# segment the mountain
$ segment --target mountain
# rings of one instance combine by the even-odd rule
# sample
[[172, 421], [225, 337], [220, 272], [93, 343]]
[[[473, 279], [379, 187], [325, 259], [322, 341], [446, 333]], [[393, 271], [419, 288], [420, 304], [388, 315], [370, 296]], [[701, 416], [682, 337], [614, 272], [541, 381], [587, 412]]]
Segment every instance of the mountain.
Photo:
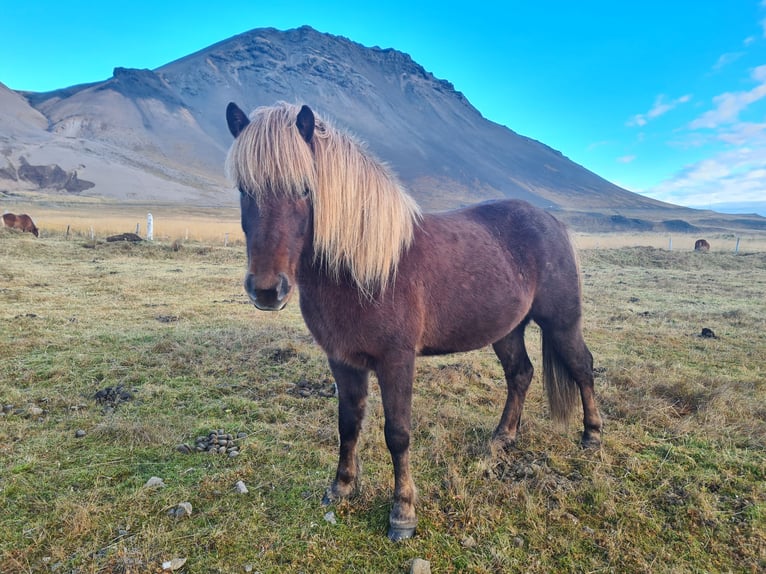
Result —
[[75, 191], [60, 187], [56, 193], [94, 195], [121, 201], [175, 201], [203, 205], [235, 205], [236, 197], [223, 177], [223, 162], [231, 140], [223, 115], [227, 102], [236, 101], [244, 110], [282, 100], [307, 104], [336, 125], [358, 135], [378, 157], [390, 164], [426, 210], [448, 208], [493, 198], [518, 197], [561, 214], [573, 224], [591, 229], [632, 227], [635, 221], [656, 223], [694, 217], [697, 212], [656, 201], [622, 189], [564, 157], [560, 152], [484, 118], [451, 83], [436, 78], [401, 51], [362, 46], [347, 39], [303, 27], [293, 30], [257, 29], [234, 37], [151, 71], [115, 67], [113, 77], [103, 82], [74, 86], [46, 93], [16, 93], [0, 85], [0, 194], [47, 190], [40, 182], [17, 177], [21, 163], [41, 169], [57, 166], [65, 174], [79, 178]]

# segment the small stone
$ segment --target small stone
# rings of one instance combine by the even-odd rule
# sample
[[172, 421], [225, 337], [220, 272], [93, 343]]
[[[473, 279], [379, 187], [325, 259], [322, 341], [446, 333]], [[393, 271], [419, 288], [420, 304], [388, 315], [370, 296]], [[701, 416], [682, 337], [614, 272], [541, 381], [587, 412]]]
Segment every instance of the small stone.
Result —
[[166, 486], [163, 480], [158, 477], [154, 476], [147, 480], [144, 486], [147, 488], [163, 488]]
[[460, 543], [465, 548], [472, 548], [476, 546], [476, 540], [470, 535], [463, 538]]
[[238, 432], [236, 436], [237, 439], [242, 439], [247, 437], [247, 433], [243, 432]]
[[229, 458], [234, 458], [240, 455], [239, 451], [235, 450], [232, 451], [228, 453], [228, 455]]
[[246, 487], [245, 483], [241, 480], [235, 484], [235, 489], [238, 493], [243, 494], [247, 494], [248, 492], [247, 485]]
[[192, 507], [191, 503], [187, 502], [183, 502], [168, 511], [168, 515], [169, 515], [177, 519], [192, 515]]
[[35, 406], [30, 406], [28, 409], [28, 414], [31, 416], [38, 416], [42, 415], [44, 411], [42, 408]]
[[334, 525], [337, 524], [337, 520], [334, 512], [332, 511], [328, 511], [324, 516], [324, 520], [330, 524]]
[[523, 548], [525, 544], [524, 539], [519, 536], [515, 537], [514, 536], [513, 542], [514, 546], [518, 548]]
[[86, 436], [86, 431], [82, 429], [77, 429], [74, 434], [75, 438], [82, 438]]
[[426, 560], [419, 558], [415, 558], [412, 562], [410, 570], [410, 574], [430, 574], [431, 572], [430, 562]]
[[4, 404], [2, 409], [4, 413], [8, 413], [12, 411], [14, 409], [14, 405], [10, 404]]
[[192, 452], [192, 448], [187, 444], [181, 444], [177, 446], [176, 447], [176, 451], [183, 454], [189, 454]]
[[162, 569], [165, 571], [173, 571], [178, 570], [183, 567], [187, 560], [187, 558], [173, 558], [172, 560], [163, 562], [162, 565]]
[[226, 447], [224, 446], [219, 446], [217, 450], [218, 453], [220, 454], [224, 454], [226, 451]]

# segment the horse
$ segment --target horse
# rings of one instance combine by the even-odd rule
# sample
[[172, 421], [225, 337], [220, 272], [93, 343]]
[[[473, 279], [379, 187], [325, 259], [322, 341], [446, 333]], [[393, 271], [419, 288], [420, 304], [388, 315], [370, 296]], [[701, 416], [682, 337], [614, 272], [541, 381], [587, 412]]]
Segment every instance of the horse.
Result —
[[694, 251], [701, 252], [708, 252], [710, 249], [710, 245], [708, 241], [704, 239], [697, 239], [694, 246]]
[[390, 169], [374, 157], [361, 141], [313, 113], [310, 107], [283, 103], [255, 109], [249, 117], [233, 101], [226, 109], [227, 124], [234, 139], [226, 159], [227, 175], [240, 194], [241, 223], [246, 239], [247, 267], [243, 288], [256, 308], [267, 311], [283, 310], [298, 289], [301, 314], [311, 334], [326, 354], [337, 387], [339, 448], [337, 471], [321, 502], [326, 506], [355, 493], [360, 470], [356, 447], [365, 412], [370, 372], [376, 372], [384, 411], [384, 437], [395, 470], [393, 500], [389, 515], [388, 537], [394, 541], [413, 537], [417, 523], [415, 486], [410, 470], [411, 410], [415, 357], [476, 350], [491, 344], [503, 368], [507, 386], [506, 402], [489, 447], [505, 449], [515, 443], [524, 401], [534, 372], [524, 344], [524, 330], [532, 319], [541, 327], [544, 381], [552, 419], [565, 423], [579, 398], [583, 407], [582, 447], [600, 447], [602, 422], [594, 397], [593, 358], [583, 338], [579, 266], [565, 226], [548, 213], [521, 200], [496, 201], [438, 214], [424, 214]]
[[31, 232], [35, 237], [39, 237], [39, 231], [30, 216], [26, 214], [21, 214], [17, 215], [12, 213], [6, 213], [2, 215], [4, 226], [22, 231], [23, 232]]

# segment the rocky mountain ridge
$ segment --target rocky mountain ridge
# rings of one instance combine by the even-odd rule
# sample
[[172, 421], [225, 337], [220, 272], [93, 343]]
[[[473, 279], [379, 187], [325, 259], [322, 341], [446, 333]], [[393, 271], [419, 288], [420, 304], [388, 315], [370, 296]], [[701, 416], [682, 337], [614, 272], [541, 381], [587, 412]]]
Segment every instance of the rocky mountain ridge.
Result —
[[[657, 221], [696, 217], [700, 213], [659, 202], [622, 189], [574, 163], [552, 148], [485, 119], [449, 81], [437, 79], [409, 56], [394, 49], [368, 48], [344, 38], [303, 27], [294, 30], [256, 29], [221, 42], [151, 71], [117, 67], [110, 79], [44, 93], [18, 93], [0, 86], [0, 174], [9, 173], [22, 164], [57, 167], [95, 185], [76, 193], [109, 198], [116, 201], [179, 202], [203, 205], [233, 205], [237, 200], [223, 174], [223, 162], [231, 140], [223, 117], [226, 104], [232, 100], [245, 110], [282, 100], [307, 104], [337, 126], [358, 135], [378, 157], [390, 164], [425, 209], [444, 209], [494, 198], [519, 197], [592, 227], [620, 225], [612, 216]], [[0, 196], [38, 189], [26, 180], [0, 177]]]

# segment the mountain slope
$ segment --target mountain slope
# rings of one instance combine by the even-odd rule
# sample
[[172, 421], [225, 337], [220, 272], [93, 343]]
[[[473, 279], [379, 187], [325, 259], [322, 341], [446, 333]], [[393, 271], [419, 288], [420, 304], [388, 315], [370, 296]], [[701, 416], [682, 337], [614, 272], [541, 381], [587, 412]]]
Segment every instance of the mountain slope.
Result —
[[[23, 157], [29, 164], [54, 162], [66, 171], [77, 170], [79, 177], [96, 185], [79, 193], [121, 200], [182, 201], [193, 204], [234, 204], [236, 200], [223, 176], [224, 157], [232, 139], [223, 120], [226, 103], [236, 101], [244, 110], [282, 100], [308, 104], [333, 123], [354, 133], [394, 169], [426, 209], [448, 208], [493, 198], [517, 197], [562, 213], [572, 210], [586, 213], [570, 220], [594, 226], [597, 220], [619, 213], [653, 213], [653, 217], [679, 217], [692, 213], [621, 189], [545, 145], [485, 119], [451, 83], [436, 78], [405, 54], [392, 49], [368, 48], [346, 39], [304, 27], [293, 30], [258, 29], [228, 39], [154, 70], [115, 69], [112, 79], [44, 93], [17, 94], [0, 90], [0, 121], [0, 127], [12, 125], [4, 139], [6, 163], [17, 167]], [[23, 184], [1, 179], [0, 187], [19, 188]]]

